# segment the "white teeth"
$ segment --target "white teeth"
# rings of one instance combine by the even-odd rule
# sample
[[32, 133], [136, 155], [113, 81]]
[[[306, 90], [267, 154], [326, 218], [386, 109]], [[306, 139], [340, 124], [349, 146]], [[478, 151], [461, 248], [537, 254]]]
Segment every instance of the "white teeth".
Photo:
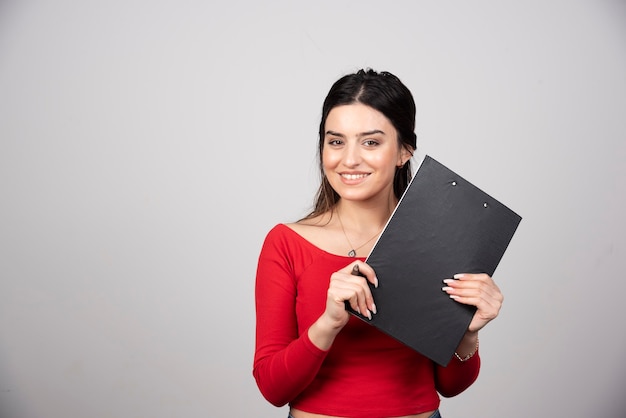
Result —
[[366, 177], [368, 175], [366, 174], [342, 174], [342, 178], [343, 177], [349, 180], [355, 180]]

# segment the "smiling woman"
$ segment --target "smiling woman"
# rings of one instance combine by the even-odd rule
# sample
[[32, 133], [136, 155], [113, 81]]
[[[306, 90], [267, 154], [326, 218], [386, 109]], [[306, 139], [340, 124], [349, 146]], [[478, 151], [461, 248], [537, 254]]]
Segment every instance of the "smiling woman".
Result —
[[296, 223], [276, 225], [267, 235], [259, 259], [256, 282], [257, 334], [253, 373], [259, 388], [266, 399], [277, 407], [289, 403], [291, 418], [329, 417], [379, 418], [384, 417], [439, 418], [440, 396], [454, 396], [469, 387], [477, 377], [480, 366], [478, 351], [478, 331], [498, 315], [503, 296], [490, 277], [485, 275], [461, 274], [442, 289], [459, 303], [477, 306], [476, 313], [457, 349], [455, 359], [444, 368], [348, 313], [346, 304], [370, 319], [378, 312], [368, 284], [378, 285], [375, 271], [364, 261], [411, 179], [410, 159], [416, 147], [415, 124], [415, 104], [411, 93], [397, 77], [387, 72], [361, 70], [356, 73], [344, 76], [333, 85], [324, 102], [319, 132], [319, 158], [321, 181], [314, 208], [310, 214]]

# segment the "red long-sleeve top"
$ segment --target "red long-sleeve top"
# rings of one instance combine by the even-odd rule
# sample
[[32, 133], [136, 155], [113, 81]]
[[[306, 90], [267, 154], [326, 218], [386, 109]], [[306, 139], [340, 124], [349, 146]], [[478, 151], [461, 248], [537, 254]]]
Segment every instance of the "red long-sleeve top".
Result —
[[335, 255], [318, 248], [284, 224], [278, 224], [268, 233], [260, 254], [257, 271], [255, 295], [256, 307], [256, 347], [253, 366], [253, 373], [260, 391], [268, 401], [277, 406], [289, 403], [292, 407], [312, 413], [359, 418], [389, 417], [416, 414], [437, 409], [440, 402], [439, 394], [448, 397], [462, 392], [474, 382], [478, 375], [480, 364], [478, 352], [465, 363], [453, 358], [445, 368], [440, 366], [358, 318], [352, 317], [335, 339], [331, 348], [327, 352], [318, 348], [308, 338], [308, 329], [324, 312], [328, 287], [331, 274], [352, 262], [353, 258]]

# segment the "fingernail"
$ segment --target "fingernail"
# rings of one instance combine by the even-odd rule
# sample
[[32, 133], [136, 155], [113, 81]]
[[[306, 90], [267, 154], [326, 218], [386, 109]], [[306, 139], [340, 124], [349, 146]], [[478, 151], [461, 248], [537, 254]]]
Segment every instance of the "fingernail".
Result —
[[367, 313], [366, 315], [370, 321], [372, 319], [372, 315], [370, 311], [368, 310], [367, 309]]
[[454, 280], [452, 279], [445, 279], [442, 281], [446, 284], [452, 283]]
[[454, 295], [450, 295], [448, 296], [452, 299], [456, 299], [460, 296]]
[[454, 277], [454, 279], [459, 279], [463, 277], [465, 275], [463, 274], [456, 274], [452, 277]]
[[375, 304], [373, 303], [372, 302], [371, 309], [374, 314], [378, 313], [377, 312], [377, 308]]
[[374, 280], [374, 284], [375, 288], [378, 288], [379, 283], [377, 278], [375, 275]]
[[442, 291], [446, 292], [452, 290], [453, 290], [453, 288], [448, 286], [444, 286], [446, 287], [442, 287]]

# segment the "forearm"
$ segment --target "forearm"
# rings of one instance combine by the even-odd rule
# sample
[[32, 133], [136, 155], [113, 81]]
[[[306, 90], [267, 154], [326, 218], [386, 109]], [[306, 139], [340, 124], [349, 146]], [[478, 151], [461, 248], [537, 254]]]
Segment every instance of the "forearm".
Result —
[[289, 402], [308, 386], [317, 374], [327, 353], [316, 347], [306, 333], [281, 350], [275, 352], [269, 348], [257, 349], [253, 373], [260, 391], [267, 400], [276, 406], [281, 406]]

